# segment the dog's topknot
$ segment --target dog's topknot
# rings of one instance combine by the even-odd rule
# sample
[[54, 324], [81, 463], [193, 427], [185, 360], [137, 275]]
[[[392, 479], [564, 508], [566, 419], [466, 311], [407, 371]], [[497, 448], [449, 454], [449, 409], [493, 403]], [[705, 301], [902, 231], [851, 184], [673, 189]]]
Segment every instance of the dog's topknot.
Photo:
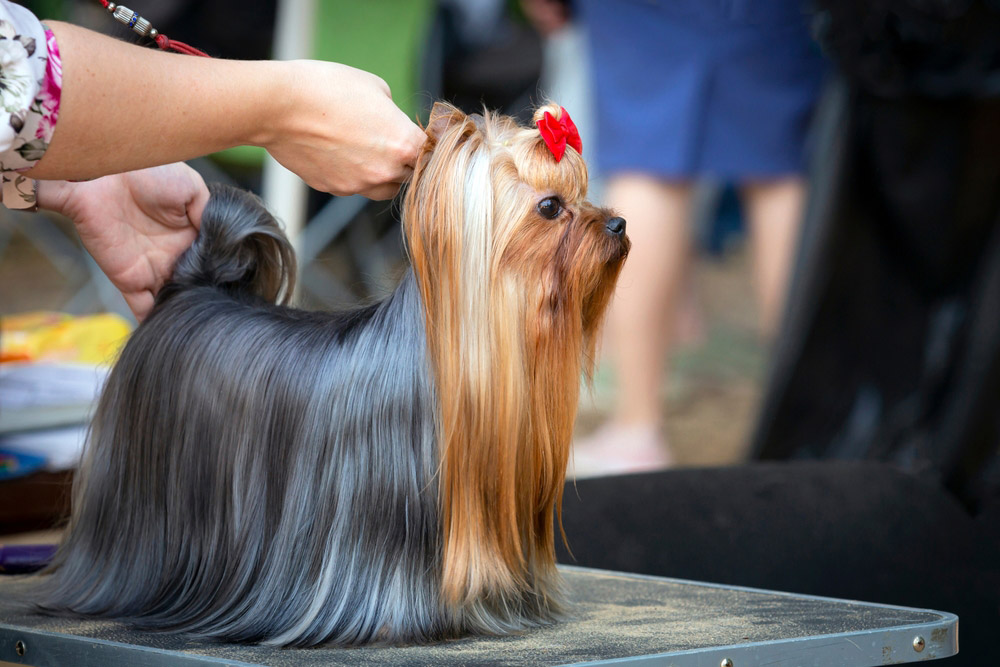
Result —
[[180, 257], [175, 265], [171, 282], [161, 292], [158, 302], [165, 300], [175, 291], [173, 287], [192, 285], [210, 285], [241, 293], [253, 294], [271, 302], [287, 302], [293, 290], [296, 271], [294, 251], [279, 225], [260, 199], [251, 193], [233, 187], [212, 183], [209, 187], [211, 196], [203, 213], [199, 236], [188, 250]]

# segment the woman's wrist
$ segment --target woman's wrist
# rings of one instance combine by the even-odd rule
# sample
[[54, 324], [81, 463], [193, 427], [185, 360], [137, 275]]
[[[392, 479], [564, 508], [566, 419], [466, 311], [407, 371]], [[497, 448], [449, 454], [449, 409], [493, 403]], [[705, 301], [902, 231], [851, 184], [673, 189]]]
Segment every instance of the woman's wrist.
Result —
[[256, 82], [256, 86], [244, 88], [247, 92], [243, 105], [247, 115], [242, 119], [243, 129], [233, 145], [245, 145], [261, 147], [267, 149], [282, 137], [293, 131], [293, 122], [297, 102], [295, 98], [299, 93], [298, 79], [301, 75], [301, 69], [297, 61], [256, 61], [248, 64], [253, 66], [247, 77]]

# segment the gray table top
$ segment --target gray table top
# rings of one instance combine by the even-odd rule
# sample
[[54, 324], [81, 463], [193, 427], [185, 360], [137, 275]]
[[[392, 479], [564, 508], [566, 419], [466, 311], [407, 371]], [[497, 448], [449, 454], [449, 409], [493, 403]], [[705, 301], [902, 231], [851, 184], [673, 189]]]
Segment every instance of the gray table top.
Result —
[[[734, 667], [758, 664], [869, 665], [926, 660], [950, 656], [957, 652], [957, 617], [948, 613], [568, 567], [561, 567], [573, 601], [572, 615], [567, 621], [520, 635], [498, 638], [470, 638], [429, 646], [402, 647], [282, 649], [193, 640], [181, 636], [135, 632], [119, 624], [105, 621], [56, 619], [26, 612], [22, 599], [29, 594], [33, 578], [0, 577], [0, 660], [43, 667], [50, 665], [216, 665], [221, 664], [290, 666], [366, 664], [393, 665], [443, 665], [476, 664], [548, 665], [635, 661], [644, 665], [713, 666], [730, 659]], [[913, 646], [917, 636], [924, 640], [920, 652]], [[15, 649], [20, 641], [23, 656]]]

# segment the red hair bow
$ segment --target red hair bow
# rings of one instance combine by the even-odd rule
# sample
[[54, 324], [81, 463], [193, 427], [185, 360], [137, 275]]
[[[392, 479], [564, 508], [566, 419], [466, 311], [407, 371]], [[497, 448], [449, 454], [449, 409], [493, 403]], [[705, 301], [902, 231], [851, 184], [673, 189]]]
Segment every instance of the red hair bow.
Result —
[[560, 107], [561, 115], [559, 119], [554, 118], [551, 113], [546, 111], [543, 117], [537, 121], [537, 126], [546, 145], [556, 158], [557, 162], [561, 160], [564, 154], [567, 144], [575, 149], [578, 153], [582, 154], [582, 142], [577, 128], [564, 108]]

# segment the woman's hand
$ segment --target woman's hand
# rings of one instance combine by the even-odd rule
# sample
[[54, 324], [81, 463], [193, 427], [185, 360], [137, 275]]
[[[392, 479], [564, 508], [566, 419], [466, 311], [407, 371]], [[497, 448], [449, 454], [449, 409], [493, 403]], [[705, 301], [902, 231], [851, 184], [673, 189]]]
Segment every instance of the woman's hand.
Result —
[[401, 184], [409, 178], [426, 137], [425, 133], [394, 104], [387, 84], [378, 76], [341, 64], [317, 61], [294, 61], [287, 63], [285, 105], [268, 133], [260, 142], [276, 160], [298, 175], [312, 188], [338, 195], [359, 193], [372, 199], [388, 199], [395, 195]]
[[86, 182], [42, 181], [38, 183], [38, 206], [64, 214], [73, 221], [83, 244], [99, 266], [121, 292], [133, 313], [141, 321], [152, 307], [156, 293], [169, 278], [178, 257], [195, 240], [209, 192], [201, 176], [183, 162], [109, 176]]

